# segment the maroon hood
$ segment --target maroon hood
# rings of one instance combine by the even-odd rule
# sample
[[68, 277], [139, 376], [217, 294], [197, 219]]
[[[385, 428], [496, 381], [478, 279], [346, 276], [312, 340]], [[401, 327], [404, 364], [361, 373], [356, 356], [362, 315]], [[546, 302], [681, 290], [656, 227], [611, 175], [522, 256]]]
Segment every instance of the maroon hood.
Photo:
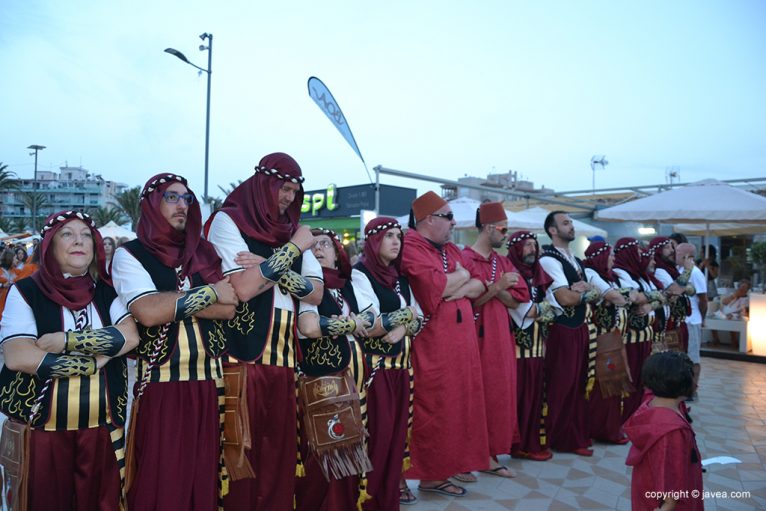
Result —
[[624, 430], [632, 444], [626, 460], [626, 465], [635, 466], [639, 464], [648, 450], [666, 434], [679, 429], [691, 429], [689, 423], [676, 411], [663, 407], [651, 407], [649, 403], [653, 400], [648, 398], [624, 424]]

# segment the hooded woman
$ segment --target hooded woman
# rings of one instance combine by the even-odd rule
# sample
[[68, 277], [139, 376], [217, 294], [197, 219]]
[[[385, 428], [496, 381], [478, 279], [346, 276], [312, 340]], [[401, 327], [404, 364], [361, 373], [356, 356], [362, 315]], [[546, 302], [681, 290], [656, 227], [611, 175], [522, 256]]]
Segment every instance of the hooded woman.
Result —
[[368, 493], [373, 497], [365, 506], [365, 510], [378, 510], [397, 509], [398, 504], [411, 505], [417, 500], [401, 476], [409, 463], [407, 443], [408, 433], [411, 424], [412, 370], [410, 355], [412, 336], [418, 332], [422, 320], [407, 279], [400, 272], [403, 243], [401, 226], [393, 217], [378, 217], [365, 225], [365, 242], [362, 256], [352, 272], [355, 292], [360, 310], [373, 313], [375, 320], [373, 328], [369, 329], [369, 337], [362, 341], [368, 366], [373, 372], [367, 391], [367, 399], [369, 439], [369, 453], [374, 469], [369, 475]]
[[0, 332], [6, 363], [0, 374], [0, 409], [13, 421], [30, 425], [28, 462], [22, 475], [28, 477], [28, 495], [18, 494], [19, 499], [26, 499], [29, 510], [117, 509], [121, 499], [120, 467], [124, 457], [124, 429], [127, 400], [127, 369], [124, 354], [139, 344], [136, 324], [106, 278], [102, 240], [91, 218], [82, 212], [66, 211], [49, 216], [42, 230], [43, 239], [40, 248], [40, 268], [32, 277], [19, 281], [9, 292]]

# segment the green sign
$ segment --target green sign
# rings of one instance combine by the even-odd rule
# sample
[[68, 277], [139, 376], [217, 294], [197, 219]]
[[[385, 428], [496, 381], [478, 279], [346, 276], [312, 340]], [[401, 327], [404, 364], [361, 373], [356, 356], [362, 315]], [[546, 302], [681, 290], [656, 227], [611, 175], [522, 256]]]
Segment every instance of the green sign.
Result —
[[330, 184], [325, 191], [304, 195], [301, 211], [304, 214], [310, 212], [312, 216], [316, 216], [320, 210], [324, 208], [331, 212], [339, 207], [337, 201], [337, 188], [335, 184]]

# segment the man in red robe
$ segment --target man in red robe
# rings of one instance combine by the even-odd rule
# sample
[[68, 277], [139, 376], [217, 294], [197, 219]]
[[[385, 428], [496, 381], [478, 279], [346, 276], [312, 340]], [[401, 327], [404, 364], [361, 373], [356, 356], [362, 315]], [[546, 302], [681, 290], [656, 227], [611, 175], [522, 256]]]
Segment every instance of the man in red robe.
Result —
[[420, 479], [419, 489], [451, 496], [465, 496], [466, 490], [446, 480], [454, 474], [488, 469], [489, 454], [480, 358], [470, 298], [477, 298], [484, 290], [484, 285], [464, 268], [460, 250], [449, 241], [455, 224], [450, 206], [434, 192], [428, 192], [413, 201], [409, 229], [405, 237], [402, 269], [425, 316], [425, 326], [413, 342], [412, 360], [415, 386], [411, 451], [411, 468], [406, 474], [407, 479]]
[[487, 289], [474, 303], [477, 335], [481, 359], [490, 453], [490, 469], [488, 473], [503, 477], [514, 477], [513, 471], [497, 463], [497, 455], [510, 453], [513, 443], [519, 441], [516, 390], [516, 358], [514, 337], [510, 327], [508, 308], [513, 309], [530, 300], [527, 286], [509, 259], [498, 254], [495, 249], [502, 247], [507, 237], [507, 217], [501, 202], [488, 202], [481, 205], [477, 212], [476, 225], [480, 232], [474, 246], [463, 249], [463, 258], [470, 273], [479, 277]]

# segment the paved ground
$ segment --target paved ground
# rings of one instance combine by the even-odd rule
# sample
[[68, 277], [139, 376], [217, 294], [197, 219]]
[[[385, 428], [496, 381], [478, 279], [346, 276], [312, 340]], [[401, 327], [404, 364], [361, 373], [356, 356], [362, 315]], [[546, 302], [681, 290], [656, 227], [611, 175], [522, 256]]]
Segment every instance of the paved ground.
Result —
[[[703, 479], [706, 492], [749, 492], [749, 497], [711, 497], [704, 502], [706, 510], [743, 510], [766, 509], [766, 366], [760, 364], [703, 358], [699, 400], [691, 405], [697, 439], [703, 459], [725, 455], [742, 460], [740, 464], [710, 465]], [[462, 498], [452, 498], [413, 491], [420, 499], [415, 505], [401, 507], [405, 511], [485, 511], [518, 510], [523, 511], [630, 510], [630, 471], [624, 463], [629, 447], [595, 444], [593, 458], [584, 458], [568, 454], [556, 454], [552, 460], [545, 462], [520, 461], [500, 456], [501, 462], [513, 468], [519, 475], [512, 480], [479, 473], [478, 483], [466, 484], [469, 494]], [[411, 488], [417, 488], [417, 481], [408, 481]], [[135, 372], [131, 362], [130, 373]]]
[[[735, 465], [710, 465], [703, 477], [705, 492], [750, 492], [750, 497], [711, 497], [704, 502], [706, 510], [743, 510], [766, 509], [766, 365], [703, 358], [699, 400], [691, 405], [697, 439], [703, 459], [723, 455], [736, 457], [743, 462]], [[464, 484], [470, 493], [461, 499], [415, 492], [420, 499], [417, 504], [400, 508], [415, 511], [488, 511], [511, 510], [557, 511], [572, 510], [630, 510], [630, 470], [624, 463], [629, 447], [595, 444], [593, 458], [584, 458], [568, 454], [556, 454], [552, 460], [545, 462], [520, 461], [500, 456], [501, 462], [513, 468], [519, 475], [514, 479], [505, 479], [480, 473], [478, 483]], [[417, 481], [409, 481], [410, 488], [416, 489]]]

